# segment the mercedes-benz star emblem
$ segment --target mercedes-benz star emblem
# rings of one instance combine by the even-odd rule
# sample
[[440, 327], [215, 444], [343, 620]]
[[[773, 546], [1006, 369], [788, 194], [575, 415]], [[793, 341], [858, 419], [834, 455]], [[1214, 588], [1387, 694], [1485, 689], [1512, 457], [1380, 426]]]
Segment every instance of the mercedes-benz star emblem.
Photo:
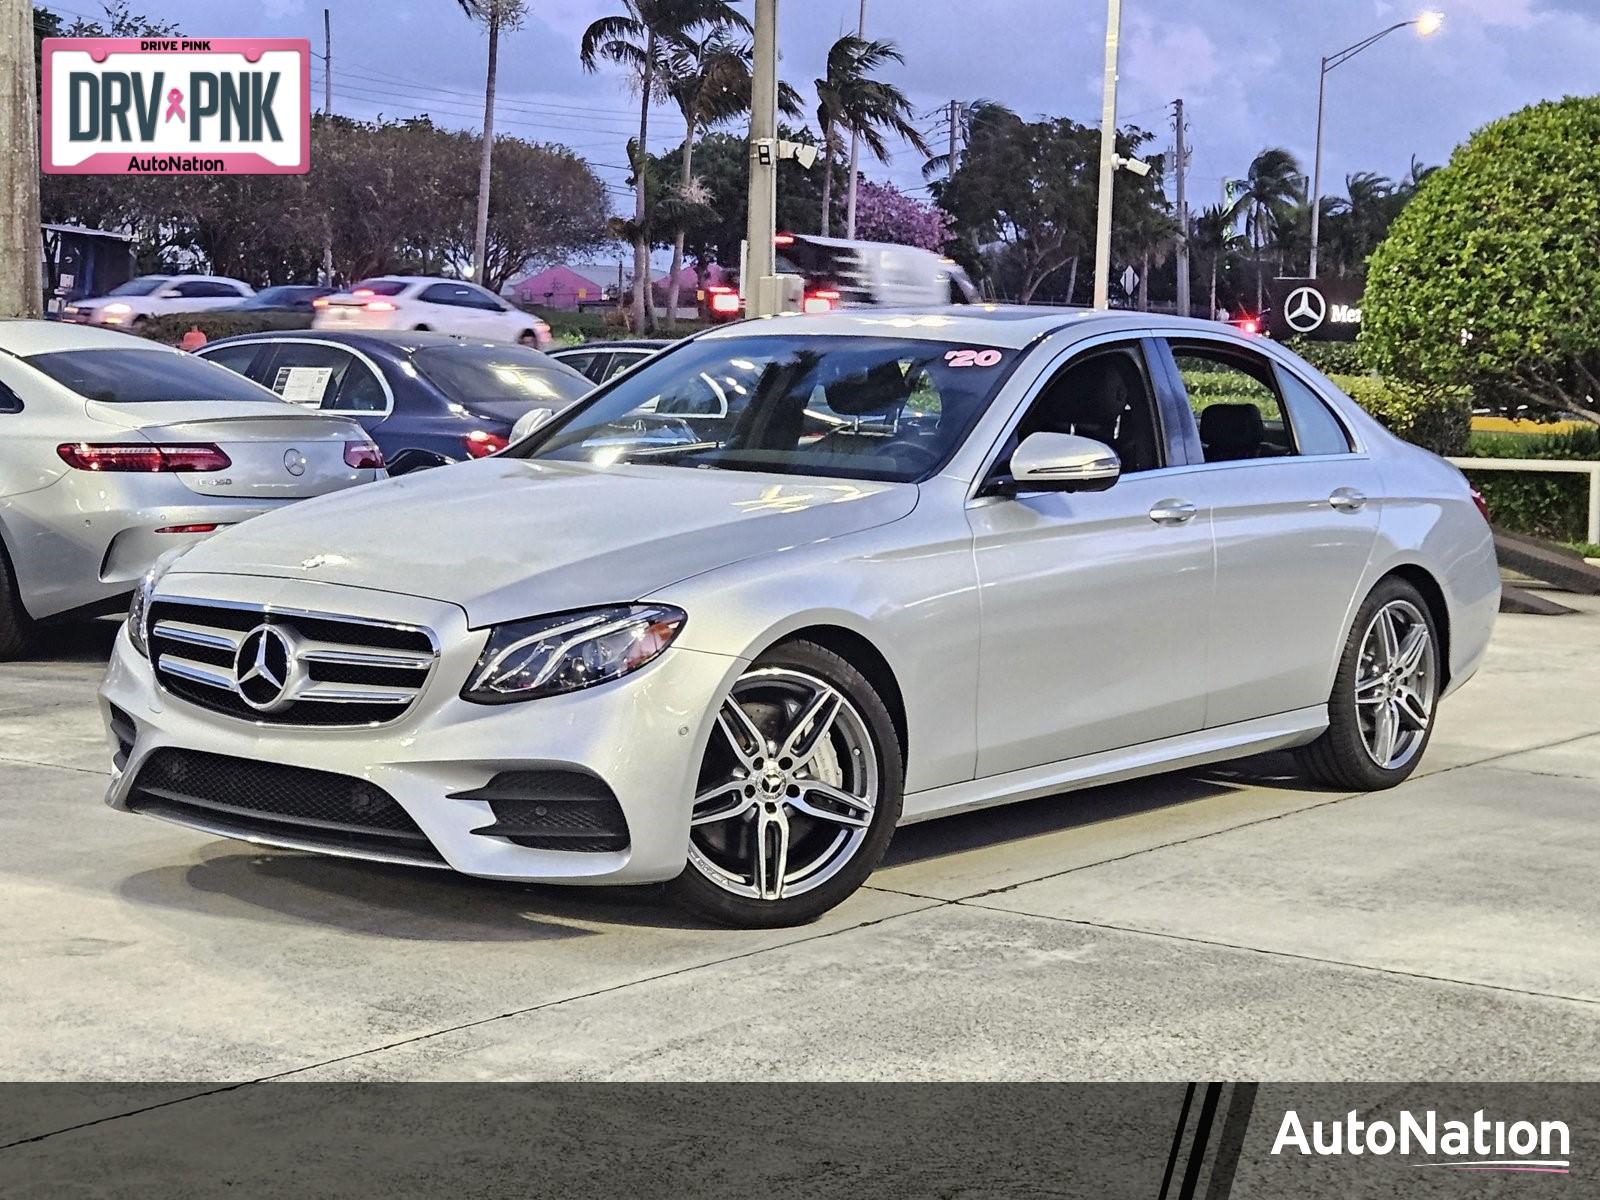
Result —
[[299, 477], [304, 474], [308, 464], [308, 458], [297, 449], [290, 449], [285, 452], [283, 460], [285, 468], [291, 476]]
[[1319, 291], [1309, 286], [1302, 286], [1290, 293], [1286, 299], [1284, 309], [1284, 317], [1290, 328], [1300, 333], [1310, 333], [1322, 325], [1327, 315], [1327, 301]]
[[239, 694], [251, 707], [263, 712], [279, 711], [290, 703], [288, 688], [296, 666], [293, 647], [287, 635], [275, 626], [259, 625], [248, 632], [241, 643], [235, 658], [236, 686]]

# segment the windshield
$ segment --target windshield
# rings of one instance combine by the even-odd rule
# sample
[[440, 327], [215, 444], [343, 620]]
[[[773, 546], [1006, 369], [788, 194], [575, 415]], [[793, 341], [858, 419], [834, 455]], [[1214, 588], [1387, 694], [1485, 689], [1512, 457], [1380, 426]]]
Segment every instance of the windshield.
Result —
[[1014, 367], [1020, 351], [917, 339], [795, 335], [702, 339], [640, 365], [519, 450], [528, 458], [601, 463], [638, 462], [697, 468], [791, 473], [863, 480], [911, 481], [933, 473], [949, 458]]
[[536, 350], [515, 346], [430, 346], [415, 352], [414, 363], [420, 373], [458, 404], [470, 405], [476, 402], [514, 402], [529, 405], [564, 405], [591, 390], [591, 382]]
[[155, 276], [147, 276], [138, 278], [122, 284], [111, 290], [108, 294], [112, 296], [138, 296], [151, 294], [163, 285], [168, 282], [168, 277]]
[[88, 399], [120, 404], [172, 401], [278, 401], [275, 395], [231, 370], [205, 360], [169, 350], [132, 348], [60, 351], [30, 356], [24, 360], [52, 379]]

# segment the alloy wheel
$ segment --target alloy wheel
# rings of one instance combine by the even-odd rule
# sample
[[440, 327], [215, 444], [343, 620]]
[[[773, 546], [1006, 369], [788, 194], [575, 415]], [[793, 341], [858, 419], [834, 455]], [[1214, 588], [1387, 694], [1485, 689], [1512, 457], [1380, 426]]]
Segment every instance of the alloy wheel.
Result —
[[877, 750], [868, 726], [849, 698], [834, 685], [808, 672], [771, 666], [743, 674], [721, 706], [700, 775], [691, 820], [689, 862], [705, 879], [732, 895], [776, 902], [812, 891], [839, 873], [854, 857], [867, 837], [881, 793]]
[[1408, 600], [1395, 599], [1382, 606], [1373, 616], [1363, 637], [1354, 688], [1357, 717], [1363, 745], [1373, 762], [1387, 771], [1407, 765], [1425, 743], [1434, 708], [1437, 672], [1433, 638], [1424, 614]]

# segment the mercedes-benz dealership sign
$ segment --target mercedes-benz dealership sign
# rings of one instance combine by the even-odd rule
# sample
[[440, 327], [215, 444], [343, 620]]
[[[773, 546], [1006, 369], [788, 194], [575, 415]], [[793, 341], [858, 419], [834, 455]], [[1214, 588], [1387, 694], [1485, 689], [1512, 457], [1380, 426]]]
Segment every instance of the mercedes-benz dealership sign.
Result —
[[1279, 278], [1273, 282], [1271, 289], [1271, 307], [1268, 314], [1268, 329], [1271, 336], [1279, 340], [1297, 336], [1317, 340], [1354, 340], [1360, 328], [1363, 281], [1359, 279], [1333, 279]]

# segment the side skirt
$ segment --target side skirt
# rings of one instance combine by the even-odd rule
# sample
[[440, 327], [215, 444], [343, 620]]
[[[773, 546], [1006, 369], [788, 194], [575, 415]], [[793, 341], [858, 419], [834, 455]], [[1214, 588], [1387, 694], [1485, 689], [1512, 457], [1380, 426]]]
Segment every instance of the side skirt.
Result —
[[908, 794], [904, 800], [903, 824], [1094, 786], [1306, 744], [1316, 738], [1329, 725], [1326, 704], [1057, 762]]

